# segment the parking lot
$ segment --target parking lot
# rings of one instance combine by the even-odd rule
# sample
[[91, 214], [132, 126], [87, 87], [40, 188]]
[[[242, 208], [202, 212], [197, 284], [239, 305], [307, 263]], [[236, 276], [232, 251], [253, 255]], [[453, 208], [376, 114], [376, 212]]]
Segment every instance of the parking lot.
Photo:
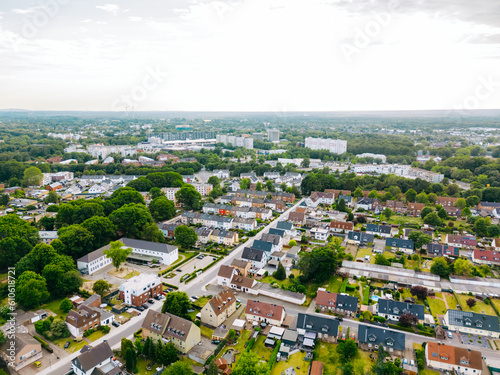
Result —
[[[177, 286], [181, 284], [181, 279], [185, 274], [190, 274], [196, 270], [202, 269], [210, 264], [214, 260], [215, 256], [203, 254], [204, 255], [203, 259], [199, 259], [196, 257], [192, 259], [186, 263], [182, 265], [177, 268], [172, 272], [175, 276], [171, 278], [166, 277], [166, 282]], [[176, 271], [180, 269], [182, 271]]]
[[488, 339], [486, 336], [480, 336], [464, 334], [457, 333], [453, 333], [453, 335], [457, 337], [457, 341], [464, 344], [465, 345], [470, 345], [472, 349], [473, 348], [484, 348], [491, 349]]

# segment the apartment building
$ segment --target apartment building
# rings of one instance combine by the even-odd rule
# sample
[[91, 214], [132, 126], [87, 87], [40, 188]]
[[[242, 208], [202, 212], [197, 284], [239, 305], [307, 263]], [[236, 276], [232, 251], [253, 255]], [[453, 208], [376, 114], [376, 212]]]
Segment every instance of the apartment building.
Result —
[[142, 305], [150, 299], [163, 292], [161, 279], [157, 276], [152, 274], [141, 274], [130, 279], [119, 287], [119, 298], [127, 304], [137, 306]]
[[211, 298], [204, 306], [201, 311], [201, 323], [213, 327], [218, 327], [224, 323], [236, 310], [236, 299], [231, 289], [226, 288], [218, 294]]

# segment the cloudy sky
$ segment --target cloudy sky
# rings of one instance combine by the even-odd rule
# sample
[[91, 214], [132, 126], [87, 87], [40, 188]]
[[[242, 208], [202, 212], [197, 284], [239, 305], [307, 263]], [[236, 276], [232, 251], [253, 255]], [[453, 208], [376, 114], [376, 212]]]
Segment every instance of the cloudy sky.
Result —
[[245, 0], [212, 1], [168, 0], [126, 0], [109, 2], [90, 0], [0, 0], [0, 108], [22, 108], [36, 110], [122, 110], [132, 107], [137, 110], [238, 111], [324, 111], [500, 108], [500, 1], [496, 0]]

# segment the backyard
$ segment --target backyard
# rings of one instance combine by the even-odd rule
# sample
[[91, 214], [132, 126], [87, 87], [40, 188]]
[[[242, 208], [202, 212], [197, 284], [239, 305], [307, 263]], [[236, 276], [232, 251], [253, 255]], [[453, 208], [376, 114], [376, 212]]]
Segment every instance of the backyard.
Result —
[[358, 252], [357, 252], [355, 260], [359, 259], [357, 258], [361, 258], [364, 260], [366, 255], [370, 256], [370, 263], [374, 264], [375, 262], [375, 257], [372, 253], [372, 248], [370, 247], [366, 247], [368, 248], [359, 248]]
[[58, 318], [60, 318], [64, 320], [67, 314], [68, 313], [64, 313], [60, 308], [60, 305], [63, 299], [58, 299], [41, 306], [40, 308], [43, 309], [49, 310], [56, 314]]
[[304, 360], [305, 354], [300, 352], [297, 352], [289, 357], [287, 361], [280, 361], [274, 364], [273, 369], [272, 367], [271, 375], [281, 375], [287, 368], [292, 367], [295, 369], [297, 375], [307, 375], [308, 373], [310, 362]]
[[[323, 362], [324, 366], [324, 374], [337, 374], [342, 365], [340, 362], [339, 355], [336, 349], [338, 344], [334, 344], [319, 342], [314, 351], [314, 358]], [[355, 372], [359, 374], [366, 374], [370, 372], [370, 370], [374, 363], [370, 358], [368, 352], [359, 350], [358, 354], [354, 358], [352, 362]]]
[[473, 296], [456, 294], [457, 299], [460, 306], [463, 311], [466, 311], [485, 314], [490, 315], [497, 315], [492, 306], [485, 303], [477, 299], [475, 299], [477, 304], [470, 309], [466, 302], [469, 298], [474, 298], [472, 297]]
[[445, 304], [442, 299], [436, 298], [427, 298], [427, 301], [429, 305], [431, 312], [432, 316], [437, 319], [437, 315], [443, 315], [445, 314], [447, 310]]

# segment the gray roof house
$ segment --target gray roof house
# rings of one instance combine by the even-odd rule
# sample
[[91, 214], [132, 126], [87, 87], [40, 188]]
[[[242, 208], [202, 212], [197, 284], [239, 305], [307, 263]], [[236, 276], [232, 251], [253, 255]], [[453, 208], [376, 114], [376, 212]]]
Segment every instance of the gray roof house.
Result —
[[339, 322], [338, 320], [331, 317], [319, 314], [312, 314], [314, 313], [307, 314], [299, 313], [297, 320], [297, 330], [302, 329], [308, 332], [313, 332], [317, 334], [318, 338], [322, 339], [326, 341], [334, 341], [338, 334]]
[[385, 299], [378, 299], [378, 315], [394, 320], [397, 320], [403, 314], [409, 313], [417, 317], [418, 321], [424, 321], [425, 309], [423, 305], [415, 304], [408, 303]]
[[358, 332], [358, 342], [362, 347], [372, 349], [378, 349], [378, 345], [382, 345], [386, 351], [392, 354], [400, 354], [405, 351], [406, 342], [405, 339], [406, 337], [404, 332], [398, 332], [377, 327], [365, 325], [359, 325]]

